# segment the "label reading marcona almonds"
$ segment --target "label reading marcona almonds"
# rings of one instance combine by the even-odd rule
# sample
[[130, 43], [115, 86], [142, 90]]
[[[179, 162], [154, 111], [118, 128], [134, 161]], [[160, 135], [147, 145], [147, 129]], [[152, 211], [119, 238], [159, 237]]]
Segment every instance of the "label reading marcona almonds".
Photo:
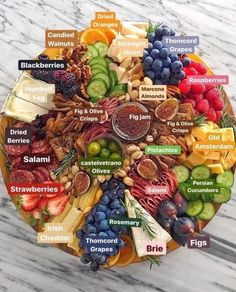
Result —
[[206, 236], [198, 235], [200, 236], [191, 237], [187, 239], [187, 247], [191, 249], [198, 248], [198, 249], [205, 248], [210, 248], [210, 236], [208, 235], [204, 235]]
[[188, 75], [187, 78], [187, 82], [189, 85], [202, 84], [218, 85], [229, 84], [229, 76], [227, 75], [213, 75], [209, 76], [205, 75]]
[[114, 12], [96, 12], [95, 17], [95, 19], [91, 21], [91, 28], [102, 29], [112, 29], [118, 31], [120, 30], [120, 20], [117, 20], [116, 17], [116, 13]]
[[5, 144], [8, 145], [27, 145], [31, 144], [32, 140], [32, 133], [30, 128], [28, 127], [17, 128], [15, 127], [7, 127], [5, 130]]
[[139, 99], [142, 100], [150, 100], [161, 101], [166, 100], [167, 96], [167, 86], [165, 85], [140, 85], [139, 88]]
[[195, 46], [199, 45], [199, 37], [197, 36], [164, 36], [163, 39], [163, 41], [169, 52], [170, 53], [177, 54], [181, 54], [194, 53]]
[[46, 30], [45, 33], [45, 48], [76, 48], [78, 45], [78, 34], [77, 30]]

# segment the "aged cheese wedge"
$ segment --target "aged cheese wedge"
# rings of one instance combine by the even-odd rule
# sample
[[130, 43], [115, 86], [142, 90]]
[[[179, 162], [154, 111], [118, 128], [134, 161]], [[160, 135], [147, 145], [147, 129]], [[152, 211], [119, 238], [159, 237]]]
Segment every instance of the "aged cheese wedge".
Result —
[[148, 222], [149, 226], [153, 229], [155, 234], [155, 238], [151, 240], [150, 239], [147, 232], [144, 231], [142, 227], [131, 227], [134, 242], [138, 256], [141, 257], [147, 255], [146, 247], [146, 243], [151, 241], [155, 242], [163, 242], [167, 243], [168, 242], [172, 239], [168, 232], [162, 228], [150, 214], [143, 208], [131, 194], [130, 191], [126, 190], [125, 193], [125, 202], [127, 209], [129, 218], [134, 218], [138, 217], [136, 215], [135, 208], [138, 208], [143, 213], [145, 217]]
[[212, 173], [217, 174], [225, 173], [224, 172], [224, 170], [221, 164], [208, 164], [208, 167], [211, 169]]
[[143, 29], [139, 28], [132, 24], [128, 22], [122, 22], [122, 25], [121, 32], [123, 35], [127, 35], [134, 34], [138, 36], [140, 38], [145, 38], [147, 34], [147, 32]]

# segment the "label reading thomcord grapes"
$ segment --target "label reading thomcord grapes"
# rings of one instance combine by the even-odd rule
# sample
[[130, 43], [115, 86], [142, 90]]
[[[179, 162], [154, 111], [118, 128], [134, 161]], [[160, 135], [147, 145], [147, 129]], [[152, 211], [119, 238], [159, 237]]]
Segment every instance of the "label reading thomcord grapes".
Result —
[[67, 67], [67, 62], [64, 60], [18, 60], [18, 70], [36, 70], [40, 69], [45, 70], [66, 69]]
[[181, 136], [184, 135], [189, 134], [194, 126], [194, 121], [180, 120], [176, 121], [167, 121], [166, 124], [169, 128], [172, 133], [177, 136]]
[[18, 128], [14, 127], [7, 127], [5, 130], [5, 144], [8, 145], [19, 145], [17, 146], [23, 145], [27, 145], [31, 144], [32, 138], [32, 136], [31, 129], [27, 127]]
[[79, 164], [81, 168], [89, 169], [91, 175], [104, 175], [111, 174], [114, 169], [117, 168], [122, 167], [123, 163], [123, 159], [93, 159], [88, 158], [86, 159], [81, 159], [79, 160]]
[[139, 99], [142, 100], [150, 100], [161, 101], [166, 100], [167, 96], [167, 86], [165, 85], [140, 85], [139, 88]]
[[105, 29], [110, 29], [117, 30], [117, 32], [120, 28], [120, 20], [116, 19], [116, 13], [114, 12], [110, 12], [106, 11], [108, 12], [96, 12], [95, 17], [95, 19], [91, 21], [91, 26], [92, 28]]
[[200, 236], [191, 237], [187, 239], [187, 247], [191, 249], [198, 248], [198, 249], [205, 248], [210, 248], [210, 237], [209, 235], [205, 235], [205, 236], [200, 235]]
[[188, 75], [187, 78], [187, 82], [189, 85], [202, 84], [220, 85], [227, 84], [229, 83], [229, 76], [227, 75], [214, 75], [210, 76], [202, 75]]
[[101, 253], [109, 255], [115, 251], [116, 251], [116, 247], [119, 243], [119, 238], [114, 236], [105, 236], [107, 237], [99, 236], [90, 236], [92, 237], [87, 236], [85, 237], [84, 237], [82, 241], [84, 248], [85, 248], [91, 253]]
[[145, 191], [146, 194], [151, 195], [155, 194], [156, 195], [161, 195], [168, 194], [169, 192], [169, 187], [167, 186], [146, 186]]
[[220, 187], [215, 185], [215, 180], [211, 179], [203, 180], [198, 179], [200, 180], [190, 180], [189, 186], [187, 187], [186, 192], [190, 194], [193, 193], [216, 194], [220, 193]]
[[45, 48], [76, 48], [78, 45], [78, 34], [77, 30], [46, 30], [45, 33]]
[[181, 153], [181, 146], [179, 145], [150, 145], [145, 147], [145, 154], [152, 155], [180, 155]]
[[79, 121], [86, 123], [101, 123], [101, 122], [106, 120], [107, 118], [107, 113], [103, 108], [99, 107], [92, 107], [90, 108], [74, 108], [74, 114], [78, 117]]
[[117, 39], [114, 41], [113, 42], [118, 46], [116, 47], [120, 50], [119, 52], [121, 56], [126, 57], [142, 57], [144, 49], [148, 47], [148, 40], [146, 39], [137, 39], [126, 38], [122, 39]]
[[178, 54], [194, 53], [195, 46], [199, 45], [199, 37], [197, 36], [164, 36], [163, 39], [163, 41], [169, 52], [169, 53]]
[[114, 217], [110, 217], [108, 221], [108, 225], [113, 226], [117, 226], [134, 227], [141, 227], [142, 223], [142, 220], [139, 218], [132, 218], [120, 217], [118, 218]]
[[51, 183], [44, 182], [46, 183], [8, 183], [7, 188], [9, 194], [12, 195], [33, 195], [44, 194], [58, 195], [62, 193], [63, 189], [62, 185], [60, 183], [56, 183], [50, 182]]

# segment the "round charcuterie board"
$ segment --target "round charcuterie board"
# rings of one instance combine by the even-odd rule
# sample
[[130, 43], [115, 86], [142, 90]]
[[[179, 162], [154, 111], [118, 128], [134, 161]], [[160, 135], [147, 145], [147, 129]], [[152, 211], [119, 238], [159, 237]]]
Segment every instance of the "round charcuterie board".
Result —
[[[181, 46], [168, 47], [168, 41], [185, 39], [168, 26], [161, 24], [122, 22], [118, 30], [90, 27], [81, 32], [69, 31], [48, 31], [48, 47], [34, 61], [28, 63], [5, 102], [1, 122], [1, 170], [8, 192], [24, 220], [36, 230], [38, 243], [49, 243], [80, 258], [82, 263], [89, 264], [92, 270], [115, 266], [122, 267], [144, 260], [159, 264], [159, 258], [181, 246], [200, 247], [195, 242], [201, 241], [201, 231], [215, 215], [221, 204], [230, 200], [234, 177], [234, 169], [236, 157], [235, 142], [235, 121], [232, 109], [220, 79], [197, 54], [179, 51]], [[65, 38], [74, 40], [74, 47], [62, 46], [59, 40]]]

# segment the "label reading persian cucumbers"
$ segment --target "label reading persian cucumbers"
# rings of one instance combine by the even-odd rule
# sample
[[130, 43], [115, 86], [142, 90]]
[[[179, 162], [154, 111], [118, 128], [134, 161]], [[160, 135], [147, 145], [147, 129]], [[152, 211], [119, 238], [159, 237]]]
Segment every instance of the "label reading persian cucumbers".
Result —
[[186, 190], [186, 192], [190, 194], [193, 193], [207, 193], [216, 194], [220, 193], [220, 187], [218, 186], [216, 186], [215, 181], [214, 179], [210, 179], [204, 180], [198, 179], [200, 180], [190, 180], [189, 185], [189, 186]]
[[114, 217], [110, 217], [108, 221], [108, 225], [113, 226], [117, 226], [134, 227], [141, 227], [142, 223], [142, 220], [139, 218], [130, 218], [124, 217], [118, 218]]
[[197, 36], [164, 36], [163, 39], [163, 41], [169, 52], [169, 53], [178, 54], [190, 53], [194, 53], [195, 46], [199, 45], [199, 37]]
[[181, 146], [179, 145], [149, 145], [145, 147], [145, 154], [152, 155], [180, 155], [181, 153]]

